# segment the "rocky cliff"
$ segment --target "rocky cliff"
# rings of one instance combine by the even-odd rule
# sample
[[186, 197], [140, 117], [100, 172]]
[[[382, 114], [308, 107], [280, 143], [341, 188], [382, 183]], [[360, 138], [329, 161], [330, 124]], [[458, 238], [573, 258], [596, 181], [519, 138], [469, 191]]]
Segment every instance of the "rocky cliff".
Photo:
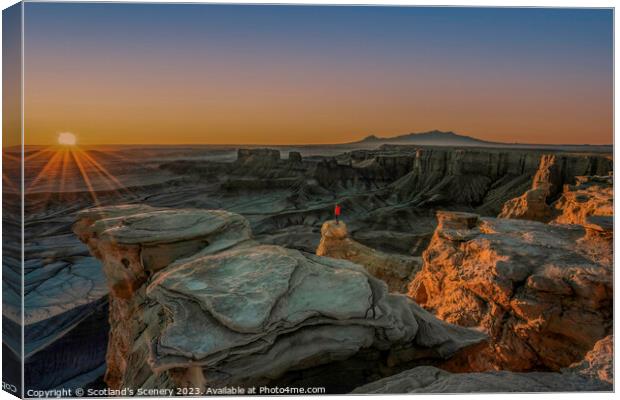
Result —
[[583, 227], [575, 226], [549, 225], [533, 221], [485, 218], [466, 213], [439, 212], [438, 225], [428, 249], [423, 254], [424, 264], [422, 269], [411, 283], [409, 293], [417, 302], [447, 322], [470, 327], [479, 327], [491, 337], [490, 344], [471, 356], [466, 363], [466, 368], [476, 370], [504, 369], [516, 371], [529, 371], [537, 369], [557, 370], [581, 359], [597, 341], [610, 333], [612, 317], [612, 269], [609, 248], [592, 247]]
[[315, 254], [351, 261], [364, 267], [373, 276], [387, 283], [389, 290], [393, 292], [406, 293], [409, 282], [413, 279], [416, 273], [420, 270], [422, 262], [420, 257], [412, 257], [386, 253], [373, 249], [355, 241], [349, 237], [346, 224], [342, 221], [338, 222], [332, 220], [324, 223], [321, 230], [321, 240]]
[[[506, 200], [522, 194], [534, 181], [545, 180], [551, 183], [549, 196], [555, 197], [566, 183], [574, 183], [574, 176], [605, 174], [613, 169], [613, 162], [609, 156], [586, 154], [546, 154], [538, 151], [487, 149], [462, 149], [432, 148], [416, 150], [413, 170], [390, 187], [401, 201], [407, 200], [419, 206], [450, 206], [461, 205], [475, 208], [478, 212], [488, 215], [497, 215]], [[548, 166], [543, 170], [538, 167], [542, 164]]]
[[562, 195], [553, 205], [557, 216], [554, 220], [555, 223], [588, 225], [595, 221], [607, 221], [607, 226], [611, 227], [613, 224], [613, 176], [578, 176], [574, 185], [565, 185]]
[[[574, 162], [569, 164], [567, 160], [556, 155], [542, 155], [538, 168], [532, 180], [531, 187], [519, 196], [507, 201], [503, 206], [499, 218], [525, 219], [546, 222], [553, 220], [557, 223], [585, 225], [587, 216], [603, 216], [607, 217], [613, 215], [613, 177], [607, 174], [612, 171], [611, 166], [603, 159], [597, 158], [590, 160], [594, 165], [584, 164], [584, 158], [570, 159]], [[603, 175], [583, 176], [569, 173], [567, 178], [567, 171], [586, 171], [603, 173]]]
[[270, 384], [281, 382], [301, 384], [317, 379], [332, 392], [346, 392], [359, 385], [415, 365], [442, 362], [461, 350], [484, 340], [485, 336], [477, 331], [448, 324], [435, 318], [405, 296], [388, 294], [386, 285], [354, 263], [309, 254], [277, 246], [262, 245], [252, 241], [248, 221], [239, 215], [223, 211], [182, 209], [178, 210], [131, 205], [90, 209], [79, 214], [73, 230], [103, 264], [110, 291], [110, 339], [108, 344], [106, 382], [111, 388], [188, 387]]

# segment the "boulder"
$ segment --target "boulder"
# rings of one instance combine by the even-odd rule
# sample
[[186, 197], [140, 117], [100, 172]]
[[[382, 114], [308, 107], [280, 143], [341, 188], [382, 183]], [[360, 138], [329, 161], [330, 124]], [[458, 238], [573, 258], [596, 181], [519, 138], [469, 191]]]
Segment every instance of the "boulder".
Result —
[[408, 284], [422, 266], [421, 258], [385, 253], [366, 246], [350, 238], [347, 229], [345, 222], [331, 220], [324, 223], [321, 229], [321, 240], [316, 250], [316, 255], [348, 260], [364, 267], [373, 276], [386, 282], [391, 292], [406, 293]]
[[612, 320], [612, 269], [609, 248], [594, 250], [588, 241], [584, 241], [585, 230], [577, 226], [549, 225], [534, 221], [487, 218], [480, 218], [473, 224], [474, 216], [444, 212], [438, 215], [439, 224], [429, 246], [423, 255], [424, 266], [409, 286], [409, 295], [418, 303], [445, 321], [463, 326], [478, 327], [491, 337], [489, 345], [470, 356], [461, 366], [451, 366], [458, 370], [473, 370], [506, 369], [516, 371], [529, 371], [533, 369], [558, 370], [582, 359], [598, 340], [609, 334]]
[[485, 340], [485, 335], [475, 330], [454, 326], [439, 320], [403, 295], [389, 294], [385, 283], [373, 277], [362, 267], [349, 261], [317, 256], [278, 246], [259, 244], [253, 241], [245, 218], [226, 211], [183, 209], [179, 210], [132, 206], [94, 208], [80, 213], [74, 228], [76, 234], [103, 263], [110, 290], [110, 334], [105, 381], [112, 388], [212, 387], [269, 385], [282, 381], [295, 384], [308, 384], [308, 375], [299, 372], [320, 367], [326, 380], [336, 370], [347, 372], [340, 366], [345, 362], [364, 367], [357, 378], [340, 379], [327, 389], [334, 392], [346, 392], [374, 377], [382, 377], [424, 362], [443, 362], [462, 350]]

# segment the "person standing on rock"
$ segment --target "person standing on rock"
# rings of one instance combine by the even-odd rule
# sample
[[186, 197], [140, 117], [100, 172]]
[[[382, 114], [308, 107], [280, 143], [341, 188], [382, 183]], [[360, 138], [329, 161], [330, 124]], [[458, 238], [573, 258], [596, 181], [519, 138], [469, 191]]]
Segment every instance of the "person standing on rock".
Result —
[[334, 211], [336, 222], [336, 224], [339, 224], [339, 219], [341, 212], [341, 208], [339, 204], [336, 204], [335, 207]]

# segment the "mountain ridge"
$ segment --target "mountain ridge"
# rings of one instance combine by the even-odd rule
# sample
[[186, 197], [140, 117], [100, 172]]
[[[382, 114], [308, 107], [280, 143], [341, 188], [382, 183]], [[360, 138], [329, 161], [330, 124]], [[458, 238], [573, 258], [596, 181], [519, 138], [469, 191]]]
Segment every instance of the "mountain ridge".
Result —
[[368, 136], [361, 140], [353, 143], [382, 142], [395, 143], [408, 142], [414, 144], [425, 144], [428, 142], [445, 142], [448, 144], [492, 145], [499, 144], [504, 145], [509, 143], [494, 142], [478, 139], [471, 136], [458, 134], [452, 131], [431, 130], [431, 131], [409, 133], [392, 137], [379, 137], [373, 134]]
[[470, 146], [493, 147], [554, 148], [559, 148], [563, 147], [574, 148], [588, 147], [595, 148], [602, 148], [614, 146], [610, 144], [538, 144], [514, 142], [503, 142], [482, 140], [471, 136], [459, 134], [452, 131], [443, 131], [435, 129], [423, 132], [414, 132], [391, 137], [380, 137], [373, 134], [367, 136], [361, 140], [349, 143], [350, 144], [370, 144], [374, 143], [389, 144], [396, 144], [452, 146]]

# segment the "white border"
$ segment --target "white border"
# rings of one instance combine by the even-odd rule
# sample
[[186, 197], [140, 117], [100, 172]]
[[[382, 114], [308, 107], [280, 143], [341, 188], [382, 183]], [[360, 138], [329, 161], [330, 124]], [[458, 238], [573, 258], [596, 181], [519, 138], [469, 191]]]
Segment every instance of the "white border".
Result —
[[[387, 5], [426, 6], [515, 7], [549, 7], [572, 8], [584, 7], [593, 8], [615, 8], [615, 2], [608, 0], [540, 0], [536, 1], [528, 0], [445, 0], [441, 1], [433, 0], [418, 1], [404, 0], [339, 0], [335, 1], [323, 0], [315, 0], [308, 2], [297, 0], [287, 0], [279, 4], [352, 5]], [[516, 396], [528, 398], [535, 396], [543, 396], [547, 399], [580, 400], [585, 395], [581, 393], [524, 394], [486, 394], [458, 395], [461, 400], [474, 400], [480, 396], [498, 398], [509, 398], [516, 399]], [[254, 0], [200, 1], [151, 0], [147, 1], [134, 0], [130, 3], [227, 3], [250, 4], [278, 4], [276, 1]], [[614, 17], [614, 144], [616, 136], [615, 123], [619, 112], [615, 98], [618, 88], [618, 84], [615, 78], [618, 67], [616, 60], [616, 47], [618, 43], [619, 34], [615, 27], [615, 15]], [[391, 399], [409, 399], [413, 397], [425, 399], [435, 399], [455, 395], [393, 395]], [[612, 398], [613, 394], [587, 393], [588, 399]], [[22, 117], [21, 121], [22, 133], [22, 153], [24, 140], [24, 121], [23, 114], [24, 108], [23, 95], [24, 83], [22, 79]], [[16, 1], [8, 0], [0, 0], [2, 10], [16, 3]], [[0, 399], [11, 399], [16, 398], [5, 392], [0, 390]], [[24, 58], [23, 45], [23, 11], [22, 14], [22, 75]], [[614, 296], [614, 310], [618, 310], [619, 305], [618, 296]], [[614, 145], [614, 159], [618, 158], [620, 151]], [[103, 1], [89, 1], [67, 0], [61, 2], [105, 2]], [[616, 249], [620, 239], [615, 235], [614, 240], [614, 249]], [[23, 206], [22, 208], [22, 258], [23, 256]], [[617, 287], [617, 276], [614, 272], [614, 288]], [[320, 398], [337, 398], [342, 396], [320, 396]], [[614, 252], [614, 266], [619, 256]], [[618, 216], [617, 209], [614, 203], [614, 215]], [[23, 297], [22, 299], [22, 321], [23, 319]], [[291, 398], [303, 398], [307, 396], [289, 397]], [[379, 398], [383, 396], [368, 396], [372, 398]], [[290, 398], [287, 396], [280, 396], [277, 398]], [[30, 0], [27, 2], [37, 2], [37, 0]], [[0, 234], [0, 250], [1, 248], [1, 232]], [[614, 188], [617, 183], [614, 178]], [[22, 341], [23, 339], [23, 324], [22, 326]], [[617, 352], [613, 358], [616, 361]], [[614, 319], [614, 332], [615, 330], [615, 317]], [[266, 398], [264, 395], [259, 398]]]

